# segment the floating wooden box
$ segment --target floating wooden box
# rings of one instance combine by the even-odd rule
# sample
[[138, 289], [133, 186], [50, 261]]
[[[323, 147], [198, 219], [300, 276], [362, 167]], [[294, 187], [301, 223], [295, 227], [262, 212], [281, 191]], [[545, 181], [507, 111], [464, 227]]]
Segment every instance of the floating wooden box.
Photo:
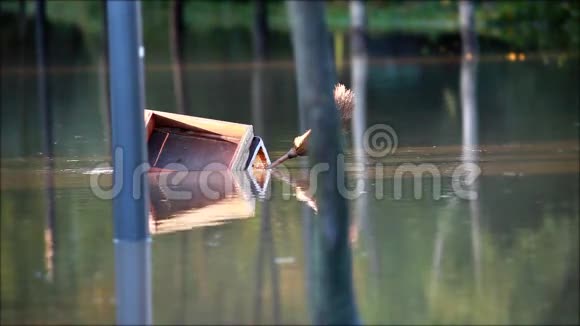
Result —
[[252, 168], [265, 168], [271, 163], [262, 140], [253, 134], [253, 127], [249, 125], [171, 113], [151, 110], [145, 110], [145, 121], [149, 161], [152, 171], [186, 169], [190, 171], [211, 170], [244, 170]]

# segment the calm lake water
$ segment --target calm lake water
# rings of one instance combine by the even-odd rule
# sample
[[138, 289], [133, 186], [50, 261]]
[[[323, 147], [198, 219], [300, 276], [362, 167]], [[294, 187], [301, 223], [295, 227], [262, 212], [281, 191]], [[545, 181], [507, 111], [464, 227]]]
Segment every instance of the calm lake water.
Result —
[[[376, 324], [454, 324], [518, 324], [578, 323], [579, 269], [579, 83], [577, 54], [528, 55], [524, 61], [506, 61], [505, 53], [484, 55], [472, 75], [475, 84], [475, 151], [462, 150], [462, 100], [460, 84], [461, 64], [457, 58], [404, 56], [372, 58], [368, 68], [368, 126], [381, 122], [394, 127], [398, 137], [398, 151], [382, 159], [368, 159], [364, 173], [350, 173], [347, 178], [351, 187], [357, 179], [365, 181], [365, 193], [348, 204], [351, 218], [350, 236], [356, 301], [362, 322]], [[32, 58], [20, 59], [17, 51], [3, 61], [0, 84], [1, 118], [1, 322], [5, 324], [115, 322], [114, 256], [111, 202], [95, 197], [88, 185], [97, 164], [110, 161], [106, 77], [100, 49], [71, 50], [63, 41], [50, 47], [61, 48], [52, 61], [60, 63], [48, 71], [49, 101], [53, 111], [54, 159], [51, 169], [43, 166], [36, 76]], [[183, 231], [154, 234], [152, 244], [153, 320], [158, 324], [200, 323], [309, 323], [308, 230], [317, 203], [301, 191], [308, 186], [307, 174], [298, 160], [288, 163], [286, 173], [269, 174], [270, 199], [262, 198], [254, 192], [236, 193], [219, 201], [178, 205], [162, 198], [151, 178], [152, 204], [165, 219], [197, 215], [200, 221]], [[223, 53], [239, 47], [248, 53], [248, 44], [216, 45], [219, 61], [193, 60], [198, 54], [186, 51], [186, 64], [183, 70], [187, 114], [253, 124], [274, 159], [286, 151], [299, 131], [294, 69], [288, 44], [280, 41], [276, 54], [280, 62], [257, 67]], [[148, 108], [178, 112], [168, 49], [155, 47], [147, 50], [146, 92]], [[434, 188], [427, 174], [422, 199], [413, 199], [412, 179], [403, 181], [404, 197], [395, 200], [393, 174], [401, 163], [431, 163], [441, 171], [441, 199], [431, 199]], [[463, 200], [454, 194], [451, 175], [454, 168], [467, 159], [478, 164], [483, 172], [472, 189], [478, 192], [478, 200]], [[346, 64], [338, 69], [338, 80], [351, 86], [349, 68]], [[374, 178], [377, 170], [383, 170], [383, 178]], [[14, 69], [18, 60], [27, 69]], [[384, 198], [374, 196], [382, 186]], [[349, 146], [346, 163], [352, 163]], [[101, 178], [110, 183], [109, 173]]]

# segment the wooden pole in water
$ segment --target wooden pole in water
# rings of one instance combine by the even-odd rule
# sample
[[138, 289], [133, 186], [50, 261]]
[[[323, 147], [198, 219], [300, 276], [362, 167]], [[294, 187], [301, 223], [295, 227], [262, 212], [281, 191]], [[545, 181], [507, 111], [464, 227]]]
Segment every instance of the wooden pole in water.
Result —
[[310, 165], [327, 164], [328, 171], [317, 174], [318, 189], [316, 194], [319, 200], [319, 215], [315, 220], [311, 217], [313, 229], [307, 269], [311, 269], [312, 280], [311, 307], [314, 324], [354, 324], [359, 322], [353, 292], [350, 249], [348, 243], [348, 218], [346, 200], [339, 194], [338, 185], [338, 172], [337, 156], [342, 153], [342, 141], [338, 114], [333, 97], [333, 87], [335, 83], [335, 74], [329, 35], [324, 20], [324, 3], [319, 1], [288, 1], [287, 5], [291, 26], [299, 102], [302, 110], [307, 113], [309, 128], [315, 131], [310, 142]]
[[142, 41], [141, 20], [141, 3], [137, 1], [117, 1], [109, 0], [107, 4], [107, 12], [111, 107], [113, 160], [114, 164], [114, 187], [118, 186], [120, 190], [113, 199], [114, 224], [117, 324], [151, 324], [151, 285], [150, 246], [148, 226], [148, 186], [146, 176], [147, 167], [144, 122], [144, 80], [143, 69], [144, 49]]

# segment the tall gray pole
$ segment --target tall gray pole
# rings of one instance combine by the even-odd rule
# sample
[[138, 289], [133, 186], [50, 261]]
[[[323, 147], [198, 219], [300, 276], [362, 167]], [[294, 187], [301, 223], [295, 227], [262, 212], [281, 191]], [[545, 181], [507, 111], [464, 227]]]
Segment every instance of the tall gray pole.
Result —
[[141, 174], [136, 182], [133, 181], [135, 172], [143, 170], [142, 164], [147, 162], [144, 125], [144, 86], [142, 62], [144, 55], [141, 31], [140, 2], [134, 1], [113, 1], [109, 0], [107, 4], [108, 22], [110, 95], [111, 107], [113, 159], [115, 163], [114, 176], [114, 183], [122, 183], [120, 191], [114, 200], [115, 236], [116, 240], [142, 240], [148, 238], [147, 207], [146, 197], [147, 186], [145, 174]]
[[151, 278], [150, 245], [148, 227], [148, 191], [146, 175], [147, 168], [144, 123], [144, 80], [143, 67], [144, 51], [141, 27], [141, 4], [137, 1], [107, 1], [107, 14], [109, 59], [113, 157], [114, 165], [114, 185], [120, 185], [120, 191], [113, 199], [115, 250], [116, 296], [117, 310], [117, 324], [143, 325], [152, 323], [151, 308]]

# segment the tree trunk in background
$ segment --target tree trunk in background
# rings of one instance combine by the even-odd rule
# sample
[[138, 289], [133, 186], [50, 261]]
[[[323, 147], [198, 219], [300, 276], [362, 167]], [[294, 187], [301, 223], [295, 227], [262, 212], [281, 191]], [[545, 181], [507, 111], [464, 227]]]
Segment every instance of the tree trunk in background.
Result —
[[173, 0], [170, 7], [169, 18], [170, 26], [169, 30], [170, 36], [170, 47], [172, 62], [173, 80], [176, 105], [176, 112], [182, 114], [186, 113], [186, 108], [188, 107], [188, 103], [186, 97], [184, 76], [183, 75], [183, 24], [183, 8], [184, 4], [182, 0]]
[[476, 31], [475, 20], [474, 5], [471, 0], [461, 0], [459, 3], [459, 17], [460, 29], [462, 44], [462, 48], [463, 54], [469, 58], [474, 57], [478, 54], [478, 43]]
[[288, 1], [287, 5], [291, 26], [300, 109], [306, 114], [308, 127], [313, 129], [309, 147], [310, 165], [327, 164], [328, 170], [320, 173], [310, 182], [317, 182], [316, 194], [319, 205], [319, 216], [315, 218], [310, 216], [310, 225], [313, 229], [307, 266], [311, 271], [310, 289], [312, 318], [315, 324], [346, 324], [359, 323], [353, 294], [351, 256], [348, 241], [348, 218], [346, 202], [339, 192], [337, 184], [344, 182], [343, 167], [337, 165], [337, 156], [342, 153], [342, 142], [337, 111], [332, 94], [333, 86], [336, 80], [329, 36], [324, 20], [324, 3], [317, 1]]
[[[334, 105], [332, 97], [332, 88], [336, 80], [332, 53], [331, 38], [326, 28], [323, 16], [319, 17], [316, 15], [323, 15], [323, 3], [306, 1], [303, 3], [288, 1], [288, 6], [292, 31], [292, 38], [294, 55], [296, 66], [296, 74], [300, 115], [303, 119], [300, 128], [304, 131], [311, 128], [310, 122], [316, 119], [323, 119], [333, 123], [337, 115], [324, 111], [307, 107], [323, 99], [331, 102], [317, 103], [329, 107]], [[313, 118], [309, 117], [316, 112], [327, 113], [323, 117]], [[317, 8], [315, 13], [310, 7]], [[322, 31], [323, 35], [314, 35]], [[315, 18], [319, 21], [311, 21]]]
[[265, 94], [264, 90], [265, 86], [264, 77], [264, 67], [258, 64], [254, 64], [252, 69], [251, 84], [251, 101], [252, 121], [254, 128], [254, 134], [263, 138], [264, 139], [268, 139], [266, 116], [264, 105], [264, 100]]
[[[251, 92], [252, 119], [254, 127], [254, 134], [260, 136], [264, 139], [267, 139], [265, 114], [264, 109], [264, 75], [263, 66], [259, 64], [254, 64], [252, 69]], [[254, 19], [252, 33], [252, 37], [254, 53], [254, 61], [261, 62], [267, 58], [268, 29], [267, 12], [267, 6], [264, 0], [254, 0]]]
[[27, 21], [26, 8], [26, 1], [24, 0], [20, 0], [18, 1], [19, 5], [19, 10], [18, 8], [19, 18], [18, 30], [20, 41], [24, 37], [26, 30]]
[[36, 13], [36, 41], [36, 54], [38, 107], [40, 111], [40, 126], [43, 130], [42, 149], [43, 155], [50, 160], [53, 156], [53, 130], [52, 109], [49, 96], [49, 85], [46, 72], [48, 65], [48, 54], [46, 26], [46, 0], [37, 0]]
[[253, 39], [254, 57], [255, 61], [260, 61], [265, 60], [268, 56], [268, 46], [269, 30], [267, 5], [265, 0], [254, 0], [254, 16], [252, 32]]

